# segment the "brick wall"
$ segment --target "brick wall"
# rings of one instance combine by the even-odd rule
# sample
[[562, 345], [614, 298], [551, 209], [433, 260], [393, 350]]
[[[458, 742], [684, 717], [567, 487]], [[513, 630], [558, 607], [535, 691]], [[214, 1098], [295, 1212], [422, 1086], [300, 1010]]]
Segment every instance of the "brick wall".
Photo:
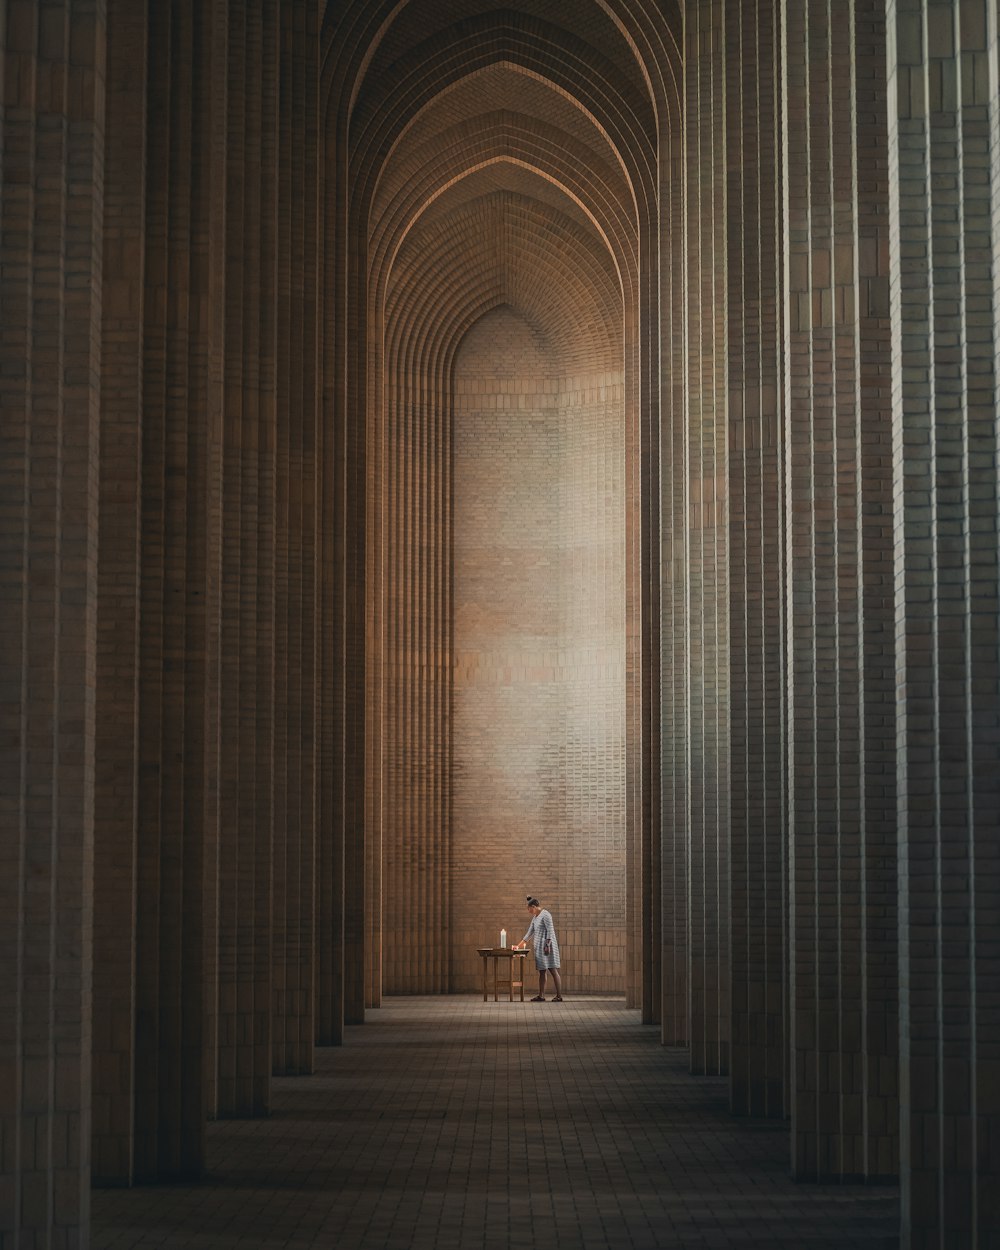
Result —
[[[520, 860], [527, 875], [531, 831], [551, 830], [559, 864], [541, 867], [551, 895], [566, 894], [568, 941], [594, 953], [581, 962], [582, 985], [622, 988], [624, 976], [623, 604], [614, 600], [623, 593], [621, 299], [610, 258], [591, 231], [522, 191], [475, 198], [476, 182], [413, 230], [399, 253], [387, 294], [387, 414], [378, 447], [383, 499], [376, 562], [387, 571], [379, 599], [379, 797], [382, 892], [380, 992], [409, 992], [473, 987], [479, 974], [475, 950], [493, 929], [521, 923], [524, 895], [545, 888], [539, 879], [510, 881], [506, 900], [496, 893], [495, 869]], [[524, 308], [540, 335], [522, 371], [513, 347], [492, 362], [481, 357], [497, 312], [464, 337], [483, 302]], [[520, 644], [477, 635], [479, 627], [500, 616], [512, 630], [543, 586], [551, 591]], [[420, 375], [435, 337], [454, 343], [456, 361], [437, 382]], [[503, 830], [497, 865], [482, 860], [483, 817], [473, 809], [484, 800]], [[523, 544], [486, 535], [502, 514], [515, 530], [523, 515], [535, 514], [540, 533]], [[536, 429], [539, 441], [518, 458], [513, 431]], [[516, 555], [533, 549], [528, 589]], [[592, 864], [574, 876], [568, 846]], [[507, 783], [523, 793], [503, 798], [502, 759]], [[437, 302], [419, 296], [429, 284], [441, 291]], [[601, 973], [598, 964], [616, 960], [616, 973]], [[520, 783], [510, 752], [526, 766]], [[484, 581], [496, 599], [482, 601]]]
[[[503, 63], [488, 71], [473, 60], [475, 80], [433, 100], [401, 137], [388, 164], [377, 144], [405, 122], [397, 97], [380, 102], [386, 81], [375, 74], [356, 104], [357, 186], [371, 191], [367, 297], [379, 326], [380, 353], [357, 365], [369, 388], [369, 575], [366, 827], [366, 1000], [375, 1004], [380, 993], [471, 987], [479, 974], [474, 950], [485, 938], [471, 932], [467, 918], [481, 907], [472, 835], [480, 827], [465, 810], [486, 772], [481, 733], [457, 646], [469, 619], [457, 596], [462, 543], [477, 541], [457, 512], [460, 498], [494, 467], [510, 483], [518, 469], [487, 456], [458, 468], [461, 415], [470, 400], [456, 389], [470, 359], [463, 336], [489, 310], [506, 303], [527, 315], [556, 353], [543, 372], [554, 432], [565, 426], [588, 434], [578, 460], [598, 483], [610, 428], [603, 415], [610, 350], [620, 433], [618, 506], [624, 514], [624, 455], [631, 437], [633, 466], [640, 465], [636, 436], [626, 433], [638, 410], [635, 374], [629, 399], [621, 369], [626, 340], [636, 352], [635, 222], [631, 191], [604, 136], [538, 77]], [[583, 640], [606, 629], [580, 617], [571, 597], [554, 597], [546, 629], [569, 628], [580, 640], [562, 654], [539, 653], [530, 679], [513, 678], [507, 695], [552, 686], [548, 727], [533, 723], [526, 705], [497, 729], [504, 751], [527, 722], [538, 735], [534, 755], [544, 776], [520, 825], [553, 824], [561, 838], [577, 837], [579, 853], [617, 862], [618, 880], [566, 886], [573, 942], [601, 950], [593, 931], [618, 948], [617, 987], [632, 990], [624, 959], [624, 884], [631, 811], [637, 831], [640, 795], [625, 793], [624, 650], [603, 701], [619, 701], [622, 724], [610, 735], [592, 712], [593, 672], [607, 646]], [[577, 582], [596, 565], [582, 548], [599, 529], [574, 503], [577, 519], [558, 544], [577, 559]], [[562, 75], [553, 50], [529, 25], [515, 35], [515, 26], [497, 31], [498, 40], [527, 38], [534, 62]], [[433, 82], [436, 60], [406, 49], [397, 68], [422, 93]], [[520, 924], [524, 894], [543, 887], [536, 881], [509, 889], [508, 913], [487, 928]], [[490, 382], [488, 373], [480, 386], [487, 407], [506, 402], [517, 373]], [[548, 480], [534, 476], [537, 491], [558, 489], [560, 461], [553, 446]], [[614, 938], [592, 919], [606, 904], [613, 897]], [[521, 111], [527, 99], [550, 116], [546, 128]], [[624, 595], [624, 515], [618, 515], [621, 588]], [[463, 170], [465, 144], [482, 159], [473, 170]], [[582, 984], [609, 986], [595, 966]], [[628, 284], [629, 316], [622, 318], [622, 276]], [[475, 45], [465, 42], [460, 54], [475, 58]], [[634, 778], [649, 780], [649, 772], [634, 765]], [[617, 608], [624, 647], [624, 603]], [[543, 682], [541, 669], [562, 675]]]
[[622, 483], [622, 381], [620, 369], [571, 377], [542, 334], [507, 306], [483, 318], [464, 340], [456, 362], [453, 438], [454, 510], [454, 645], [452, 809], [450, 848], [452, 988], [473, 989], [481, 976], [475, 947], [494, 943], [502, 925], [514, 939], [526, 929], [524, 895], [536, 894], [556, 917], [567, 984], [582, 991], [624, 989], [624, 673]]

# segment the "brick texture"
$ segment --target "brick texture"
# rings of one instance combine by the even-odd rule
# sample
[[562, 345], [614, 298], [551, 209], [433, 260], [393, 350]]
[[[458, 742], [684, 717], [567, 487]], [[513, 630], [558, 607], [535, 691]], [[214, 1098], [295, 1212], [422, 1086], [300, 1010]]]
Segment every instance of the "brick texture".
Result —
[[500, 10], [471, 0], [163, 0], [6, 0], [0, 7], [2, 698], [0, 1065], [0, 1250], [86, 1245], [89, 1188], [201, 1176], [208, 1120], [268, 1113], [275, 1073], [300, 1077], [388, 994], [470, 992], [479, 977], [474, 947], [522, 924], [529, 890], [554, 909], [569, 991], [618, 991], [702, 1079], [726, 1081], [736, 1114], [789, 1123], [787, 1163], [800, 1180], [901, 1181], [903, 1250], [987, 1246], [997, 1224], [998, 634], [997, 344], [1000, 340], [1000, 23], [996, 0], [586, 0], [521, 0]]
[[276, 245], [277, 251], [272, 277], [278, 285], [276, 380], [278, 457], [277, 476], [279, 515], [276, 531], [288, 544], [275, 550], [277, 586], [274, 688], [275, 706], [275, 802], [273, 895], [278, 909], [274, 919], [274, 1072], [291, 1075], [311, 1073], [317, 1028], [318, 958], [316, 885], [319, 850], [318, 804], [322, 787], [317, 768], [319, 700], [317, 690], [320, 636], [317, 554], [320, 542], [317, 371], [317, 180], [312, 153], [315, 145], [318, 65], [314, 54], [317, 21], [315, 0], [301, 0], [281, 7]]
[[857, 3], [836, 17], [823, 5], [788, 5], [782, 13], [785, 45], [785, 223], [786, 689], [788, 737], [789, 992], [793, 1168], [800, 1177], [892, 1177], [897, 1170], [894, 835], [894, 787], [892, 775], [891, 506], [888, 433], [889, 379], [887, 163], [882, 57], [885, 30], [876, 4]]
[[219, 521], [223, 404], [221, 310], [223, 271], [218, 239], [223, 225], [223, 183], [209, 176], [225, 143], [225, 9], [218, 4], [151, 8], [148, 39], [160, 54], [150, 58], [149, 76], [144, 323], [139, 716], [139, 772], [136, 961], [134, 1176], [146, 1180], [198, 1174], [202, 1165], [207, 1100], [205, 1079], [209, 994], [215, 963], [215, 933], [206, 922], [206, 901], [213, 893], [218, 842], [218, 605], [221, 552]]
[[285, 742], [277, 735], [272, 701], [283, 689], [275, 679], [276, 626], [275, 607], [276, 584], [288, 562], [277, 486], [275, 275], [278, 9], [267, 3], [250, 12], [237, 5], [230, 10], [227, 35], [225, 349], [222, 508], [221, 662], [219, 700], [221, 741], [236, 748], [223, 752], [219, 777], [217, 1085], [215, 1115], [225, 1117], [263, 1114], [268, 1110], [272, 1055], [272, 947], [277, 927], [273, 913], [272, 877], [277, 810], [283, 793], [276, 767]]
[[579, 990], [620, 990], [624, 982], [624, 666], [622, 489], [622, 384], [611, 322], [604, 373], [568, 377], [554, 332], [536, 331], [507, 306], [482, 319], [464, 340], [456, 363], [453, 447], [454, 499], [454, 641], [451, 918], [452, 987], [474, 989], [481, 974], [474, 948], [493, 943], [502, 924], [516, 938], [527, 928], [524, 894], [538, 894], [556, 915], [565, 979]]
[[890, 198], [895, 540], [896, 735], [899, 800], [902, 1244], [910, 1250], [990, 1244], [998, 1225], [996, 938], [998, 885], [997, 650], [997, 507], [998, 185], [997, 11], [987, 3], [910, 3], [889, 3], [889, 137], [894, 179]]
[[93, 1053], [92, 1067], [93, 1179], [96, 1184], [126, 1185], [132, 1179], [134, 1148], [134, 1083], [135, 950], [138, 779], [138, 693], [141, 565], [140, 552], [143, 350], [147, 15], [141, 10], [114, 3], [108, 8], [104, 167], [105, 176], [102, 296], [100, 554], [97, 600], [97, 660], [95, 778]]
[[688, 749], [687, 942], [687, 1039], [694, 1073], [728, 1072], [730, 1031], [728, 872], [729, 868], [729, 728], [728, 651], [727, 446], [725, 423], [727, 266], [725, 222], [725, 26], [722, 0], [706, 0], [689, 6], [685, 31], [686, 153], [690, 175], [687, 182], [687, 398], [685, 460], [687, 475]]
[[[489, 69], [470, 59], [476, 91], [456, 89], [428, 105], [383, 167], [383, 148], [402, 119], [395, 98], [378, 114], [379, 77], [358, 102], [354, 121], [357, 200], [372, 194], [368, 304], [382, 326], [383, 355], [364, 372], [373, 414], [367, 438], [369, 469], [368, 625], [365, 897], [382, 905], [366, 909], [366, 1002], [375, 1003], [381, 992], [470, 987], [480, 971], [474, 952], [493, 929], [517, 927], [529, 889], [565, 897], [564, 942], [578, 945], [581, 985], [626, 984], [624, 877], [626, 850], [643, 798], [635, 785], [625, 797], [625, 707], [612, 675], [625, 682], [621, 605], [593, 624], [578, 597], [624, 580], [625, 534], [615, 540], [604, 511], [623, 495], [607, 434], [600, 436], [602, 404], [623, 405], [632, 464], [638, 469], [637, 390], [626, 396], [619, 366], [594, 372], [600, 357], [637, 350], [636, 227], [633, 197], [606, 139], [549, 87], [506, 64]], [[517, 563], [507, 553], [508, 579], [483, 590], [483, 575], [495, 557], [480, 486], [517, 528], [523, 506], [548, 508], [561, 525], [535, 563], [534, 579], [561, 554], [569, 563], [562, 592], [553, 583], [546, 624], [532, 649], [508, 655], [475, 635], [475, 621], [533, 613]], [[500, 303], [522, 311], [547, 342], [554, 337], [585, 360], [552, 361], [522, 378], [515, 362], [477, 370], [469, 327]], [[549, 477], [532, 469], [533, 487], [515, 490], [519, 470], [546, 457], [512, 461], [498, 432], [489, 456], [472, 435], [477, 411], [495, 427], [505, 411], [526, 431], [519, 397], [538, 393], [552, 417]], [[543, 23], [512, 19], [495, 31], [501, 44], [565, 79]], [[425, 92], [434, 68], [417, 49], [394, 70]], [[479, 837], [490, 826], [498, 877], [484, 896]], [[537, 124], [523, 111], [525, 95], [552, 114], [555, 130]], [[516, 781], [517, 769], [500, 762], [516, 741], [532, 778]], [[533, 865], [550, 833], [553, 863]], [[637, 722], [641, 670], [634, 664], [633, 716]], [[456, 180], [469, 151], [479, 158], [474, 170]], [[588, 492], [595, 491], [598, 521], [587, 521]], [[490, 464], [506, 475], [507, 489], [489, 481]], [[576, 462], [578, 482], [572, 489], [559, 484]], [[622, 343], [622, 296], [632, 302]], [[557, 637], [559, 627], [580, 640], [568, 648]], [[452, 393], [451, 377], [478, 375]], [[628, 93], [619, 69], [607, 72]], [[473, 57], [467, 40], [455, 54]], [[574, 427], [582, 446], [570, 453]], [[596, 102], [606, 84], [590, 86]]]
[[638, 946], [649, 967], [648, 1001], [643, 1001], [643, 1019], [658, 1024], [663, 1044], [687, 1046], [689, 1035], [688, 966], [688, 867], [690, 859], [690, 764], [689, 609], [687, 363], [686, 333], [688, 290], [685, 232], [679, 228], [685, 217], [687, 193], [684, 171], [686, 142], [682, 98], [685, 89], [680, 33], [669, 28], [653, 41], [663, 49], [654, 59], [658, 70], [658, 145], [660, 149], [657, 220], [653, 229], [663, 248], [656, 298], [646, 313], [653, 341], [664, 344], [653, 388], [654, 402], [648, 457], [658, 459], [659, 499], [648, 503], [654, 576], [659, 584], [657, 620], [653, 621], [651, 647], [659, 655], [659, 684], [651, 693], [650, 724], [659, 728], [659, 750], [647, 763], [659, 782], [659, 803], [651, 806], [647, 834], [650, 844], [649, 917]]
[[784, 1115], [787, 1059], [785, 928], [786, 905], [785, 730], [783, 699], [784, 619], [782, 405], [782, 184], [778, 167], [781, 139], [778, 47], [781, 35], [780, 7], [769, 2], [726, 6], [726, 30], [727, 220], [729, 655], [731, 702], [730, 870], [732, 987], [731, 1100], [736, 1113], [776, 1117]]
[[7, 4], [3, 29], [2, 216], [0, 291], [3, 303], [0, 456], [0, 577], [2, 581], [2, 837], [0, 841], [0, 933], [4, 954], [0, 976], [0, 1245], [71, 1247], [87, 1237], [90, 1169], [95, 741], [97, 654], [95, 582], [97, 575], [105, 61], [106, 17], [103, 3]]

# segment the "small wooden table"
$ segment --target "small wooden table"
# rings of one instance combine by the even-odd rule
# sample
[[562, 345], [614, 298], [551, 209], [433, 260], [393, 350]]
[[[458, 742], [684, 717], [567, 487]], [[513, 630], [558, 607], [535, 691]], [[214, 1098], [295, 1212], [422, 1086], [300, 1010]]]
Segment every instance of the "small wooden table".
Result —
[[[526, 949], [517, 950], [512, 948], [493, 947], [495, 948], [479, 948], [478, 953], [482, 959], [483, 975], [483, 1002], [488, 1001], [488, 966], [491, 960], [493, 965], [493, 983], [494, 1001], [499, 1001], [499, 990], [504, 989], [509, 990], [509, 1001], [514, 1002], [514, 988], [520, 989], [520, 1002], [524, 1002], [524, 982], [525, 966], [528, 953]], [[505, 962], [506, 977], [500, 977], [500, 969]], [[515, 979], [515, 970], [518, 974], [520, 979]]]

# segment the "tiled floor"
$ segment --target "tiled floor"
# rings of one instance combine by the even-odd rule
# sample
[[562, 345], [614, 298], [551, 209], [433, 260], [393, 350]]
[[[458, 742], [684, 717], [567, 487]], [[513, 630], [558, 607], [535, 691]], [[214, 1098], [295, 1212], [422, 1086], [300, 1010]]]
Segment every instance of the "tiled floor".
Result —
[[785, 1126], [730, 1118], [723, 1080], [689, 1077], [682, 1052], [666, 1051], [620, 1000], [593, 998], [541, 1004], [485, 1004], [473, 997], [393, 999], [350, 1032], [344, 1049], [319, 1051], [317, 1076], [276, 1081], [275, 1112], [268, 1120], [218, 1123], [210, 1127], [210, 1174], [203, 1185], [94, 1192], [95, 1248], [327, 1247], [331, 1250], [479, 1250], [483, 1248], [649, 1248], [791, 1250], [883, 1250], [896, 1245], [896, 1190], [794, 1184], [787, 1178]]

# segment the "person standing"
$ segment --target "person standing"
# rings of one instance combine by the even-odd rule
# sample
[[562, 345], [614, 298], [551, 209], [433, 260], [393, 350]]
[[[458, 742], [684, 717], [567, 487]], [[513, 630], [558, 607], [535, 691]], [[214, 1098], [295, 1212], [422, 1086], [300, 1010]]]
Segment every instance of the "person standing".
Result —
[[546, 975], [551, 975], [556, 992], [552, 1002], [561, 1002], [560, 953], [552, 917], [549, 911], [542, 908], [536, 898], [527, 896], [527, 907], [532, 916], [530, 925], [520, 944], [523, 949], [529, 939], [533, 940], [535, 960], [539, 976], [539, 994], [531, 999], [532, 1002], [544, 1002]]

